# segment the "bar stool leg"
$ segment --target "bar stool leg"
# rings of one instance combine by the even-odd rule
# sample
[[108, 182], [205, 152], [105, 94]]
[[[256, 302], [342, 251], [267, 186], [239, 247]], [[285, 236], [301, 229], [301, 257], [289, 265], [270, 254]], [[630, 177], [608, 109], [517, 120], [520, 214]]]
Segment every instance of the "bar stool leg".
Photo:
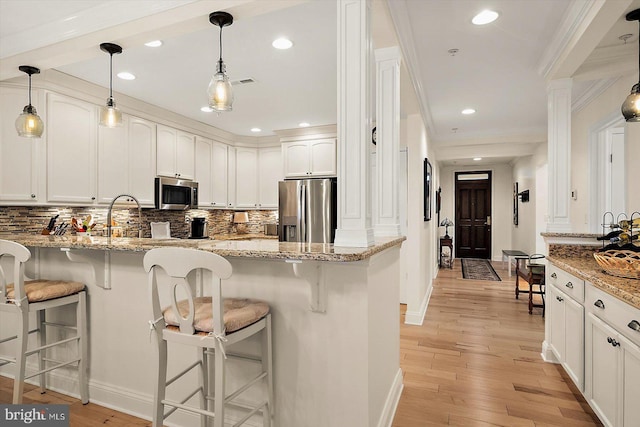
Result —
[[225, 368], [225, 360], [221, 348], [222, 344], [218, 341], [216, 341], [216, 345], [214, 357], [215, 371], [216, 378], [215, 385], [215, 390], [214, 411], [215, 415], [214, 420], [214, 427], [224, 427], [224, 414], [225, 392], [225, 381], [226, 377]]
[[[198, 348], [198, 357], [201, 364], [200, 368], [201, 372], [199, 376], [199, 382], [201, 389], [200, 398], [199, 396], [200, 404], [200, 409], [204, 410], [208, 410], [207, 398], [209, 390], [208, 377], [208, 365], [207, 361], [206, 348]], [[208, 417], [204, 415], [200, 415], [200, 423], [201, 427], [207, 427], [208, 423]]]
[[160, 335], [156, 337], [158, 344], [158, 360], [156, 380], [157, 380], [157, 385], [155, 389], [154, 400], [153, 427], [163, 427], [164, 409], [162, 402], [165, 398], [167, 366], [167, 344]]
[[14, 381], [13, 400], [13, 404], [18, 404], [22, 403], [22, 398], [24, 387], [24, 383], [26, 359], [26, 355], [25, 355], [27, 348], [29, 323], [28, 314], [26, 311], [22, 310], [18, 316], [18, 327], [17, 329], [18, 333], [16, 341], [16, 368]]
[[[39, 347], [45, 346], [47, 342], [46, 333], [46, 326], [43, 324], [46, 320], [46, 310], [41, 310], [37, 312], [37, 323], [39, 343]], [[39, 366], [40, 371], [44, 370], [46, 366], [45, 365], [46, 349], [43, 349], [38, 352]], [[46, 373], [39, 374], [40, 392], [42, 395], [46, 392]]]
[[262, 333], [262, 342], [261, 346], [262, 350], [262, 369], [267, 372], [267, 396], [268, 402], [267, 411], [263, 411], [263, 423], [265, 427], [271, 426], [271, 420], [274, 414], [274, 406], [273, 395], [274, 397], [272, 371], [273, 373], [272, 348], [271, 323], [271, 315], [269, 314], [266, 318], [266, 326]]
[[77, 333], [79, 338], [78, 344], [78, 348], [80, 359], [78, 367], [79, 376], [78, 376], [81, 402], [85, 404], [89, 403], [88, 378], [88, 344], [87, 321], [86, 296], [86, 291], [78, 292], [78, 302], [76, 308]]

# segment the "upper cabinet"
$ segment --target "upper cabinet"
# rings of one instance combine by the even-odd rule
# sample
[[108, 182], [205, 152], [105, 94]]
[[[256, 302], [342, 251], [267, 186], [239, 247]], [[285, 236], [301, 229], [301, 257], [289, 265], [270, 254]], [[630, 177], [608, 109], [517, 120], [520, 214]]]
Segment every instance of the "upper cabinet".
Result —
[[336, 154], [336, 138], [320, 139], [288, 142], [282, 143], [282, 151], [284, 171], [285, 178], [333, 177], [337, 175]]
[[212, 141], [208, 139], [197, 136], [195, 142], [195, 179], [198, 183], [198, 203], [200, 208], [211, 207], [213, 204], [212, 187]]
[[79, 203], [90, 205], [96, 202], [97, 195], [96, 186], [96, 169], [97, 161], [96, 150], [97, 146], [98, 114], [96, 106], [87, 102], [52, 93], [47, 93], [47, 118], [45, 126], [47, 137], [47, 202]]
[[156, 125], [144, 119], [123, 115], [123, 126], [114, 128], [98, 127], [98, 202], [103, 203], [110, 203], [115, 196], [125, 193], [135, 196], [143, 207], [154, 207], [154, 181], [156, 166]]
[[258, 152], [257, 148], [238, 147], [236, 149], [236, 202], [235, 207], [240, 208], [258, 208]]
[[280, 147], [259, 148], [258, 165], [258, 208], [278, 208], [278, 183], [282, 178], [282, 151]]
[[[41, 166], [41, 159], [45, 149], [47, 130], [45, 126], [45, 134], [40, 138], [31, 139], [18, 136], [14, 124], [16, 119], [27, 102], [28, 96], [27, 90], [22, 88], [0, 87], [0, 203], [5, 204], [17, 203], [24, 204], [38, 203], [44, 200], [43, 191], [39, 185], [44, 182], [40, 177], [39, 171], [47, 169]], [[43, 97], [39, 92], [34, 90], [32, 94], [34, 104], [43, 120], [45, 111]]]
[[225, 144], [214, 141], [212, 144], [212, 168], [211, 172], [212, 182], [211, 190], [212, 194], [211, 198], [213, 207], [227, 207], [228, 203], [228, 181], [229, 183], [228, 172], [229, 169], [228, 164], [228, 153], [229, 147]]
[[179, 130], [164, 126], [158, 124], [157, 129], [157, 175], [193, 180], [195, 176], [195, 137], [188, 133]]

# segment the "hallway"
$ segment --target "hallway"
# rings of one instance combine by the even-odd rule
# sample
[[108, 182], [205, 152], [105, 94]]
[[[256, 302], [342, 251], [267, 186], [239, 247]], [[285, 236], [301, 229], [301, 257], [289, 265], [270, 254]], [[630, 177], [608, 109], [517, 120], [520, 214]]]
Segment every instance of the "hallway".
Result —
[[417, 427], [441, 425], [488, 426], [587, 426], [602, 425], [559, 365], [544, 363], [540, 356], [542, 342], [544, 338], [544, 321], [541, 316], [541, 309], [536, 308], [533, 315], [528, 314], [526, 294], [517, 301], [514, 296], [515, 278], [509, 278], [506, 268], [495, 262], [494, 267], [503, 281], [481, 281], [463, 280], [458, 259], [453, 270], [442, 269], [436, 279], [424, 323], [420, 326], [405, 325], [401, 318], [401, 367], [404, 373], [404, 388], [394, 422], [393, 427]]

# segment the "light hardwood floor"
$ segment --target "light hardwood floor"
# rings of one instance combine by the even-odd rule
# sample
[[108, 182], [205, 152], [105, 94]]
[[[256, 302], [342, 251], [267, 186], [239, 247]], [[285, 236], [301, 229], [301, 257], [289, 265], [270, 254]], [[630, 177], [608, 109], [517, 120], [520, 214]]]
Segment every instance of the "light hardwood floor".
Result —
[[[441, 270], [436, 280], [423, 326], [404, 325], [404, 305], [401, 322], [401, 366], [404, 373], [404, 389], [392, 427], [424, 427], [438, 425], [477, 426], [592, 426], [601, 424], [566, 375], [560, 366], [543, 363], [540, 357], [541, 344], [544, 337], [544, 322], [538, 308], [529, 316], [525, 295], [519, 301], [514, 299], [514, 280], [508, 280], [506, 269], [496, 268], [503, 282], [463, 280], [457, 259], [453, 270]], [[70, 405], [71, 427], [113, 426], [149, 426], [149, 422], [90, 403], [83, 406], [78, 400], [50, 391], [43, 395], [35, 387], [26, 385], [25, 403], [66, 403]], [[11, 403], [12, 380], [0, 376], [0, 403]]]

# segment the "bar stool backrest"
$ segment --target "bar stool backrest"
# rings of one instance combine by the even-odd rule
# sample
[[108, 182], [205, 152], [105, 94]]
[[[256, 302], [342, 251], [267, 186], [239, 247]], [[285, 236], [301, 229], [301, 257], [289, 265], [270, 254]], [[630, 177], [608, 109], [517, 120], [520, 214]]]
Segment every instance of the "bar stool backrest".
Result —
[[[22, 245], [11, 241], [4, 240], [0, 240], [0, 260], [5, 256], [11, 256], [14, 260], [13, 271], [14, 299], [18, 308], [23, 305], [28, 306], [28, 303], [24, 287], [24, 283], [25, 263], [30, 259], [31, 255], [30, 251]], [[7, 285], [8, 279], [0, 264], [0, 303], [7, 303]]]
[[[145, 255], [143, 263], [145, 271], [149, 273], [149, 287], [152, 303], [153, 318], [163, 322], [162, 326], [164, 327], [163, 315], [158, 287], [158, 268], [162, 269], [169, 277], [169, 300], [179, 322], [180, 332], [192, 335], [195, 331], [194, 324], [195, 308], [194, 299], [198, 293], [189, 281], [192, 272], [199, 270], [200, 278], [203, 285], [211, 284], [213, 329], [214, 334], [224, 337], [223, 302], [221, 288], [221, 279], [228, 279], [232, 273], [232, 266], [225, 258], [213, 253], [193, 249], [179, 248], [158, 248], [150, 251]], [[189, 308], [188, 315], [184, 318], [178, 309], [178, 286], [185, 292]]]

